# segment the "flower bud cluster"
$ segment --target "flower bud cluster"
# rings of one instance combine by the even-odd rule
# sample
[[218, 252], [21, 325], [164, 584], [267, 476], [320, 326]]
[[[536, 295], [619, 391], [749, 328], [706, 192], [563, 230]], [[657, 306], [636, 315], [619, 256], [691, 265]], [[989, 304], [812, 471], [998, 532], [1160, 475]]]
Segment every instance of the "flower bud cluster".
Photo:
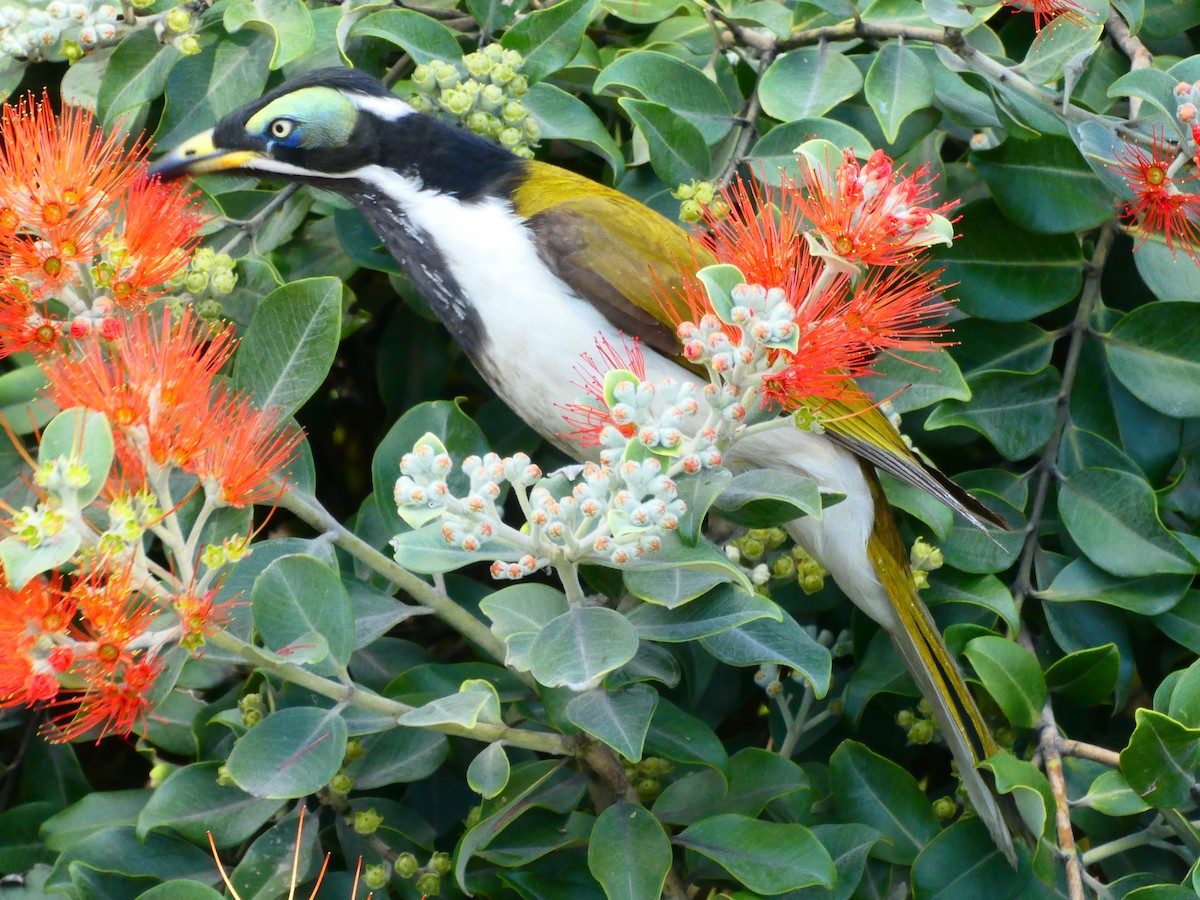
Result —
[[[127, 20], [121, 5], [93, 0], [8, 0], [0, 10], [0, 55], [24, 63], [47, 61], [73, 63], [97, 48], [114, 45], [139, 28], [148, 26]], [[182, 53], [188, 55], [199, 52], [200, 48], [193, 33], [193, 17], [187, 6], [182, 4], [169, 12], [165, 20], [156, 17], [153, 26], [160, 41], [171, 40]], [[129, 6], [136, 11], [153, 6], [153, 0], [131, 0]]]
[[1200, 167], [1200, 80], [1191, 83], [1185, 82], [1179, 82], [1176, 86], [1174, 92], [1176, 103], [1176, 117], [1190, 132], [1192, 141], [1196, 148], [1195, 159]]
[[541, 134], [539, 125], [529, 114], [521, 99], [528, 92], [528, 80], [519, 72], [525, 60], [519, 52], [492, 44], [463, 57], [457, 64], [440, 60], [417, 66], [410, 79], [416, 91], [407, 101], [420, 112], [440, 111], [477, 134], [487, 137], [519, 156], [530, 159]]
[[725, 198], [718, 193], [716, 186], [713, 182], [694, 180], [687, 183], [680, 184], [671, 196], [680, 201], [679, 221], [689, 224], [699, 223], [707, 216], [719, 219], [727, 214], [729, 208]]
[[806, 594], [811, 594], [823, 589], [826, 572], [814, 559], [798, 546], [782, 547], [789, 540], [786, 531], [780, 527], [750, 529], [744, 534], [729, 542], [724, 549], [729, 560], [745, 569], [759, 593], [769, 596], [771, 583], [795, 580]]
[[771, 345], [787, 343], [796, 335], [797, 326], [794, 320], [797, 311], [787, 300], [787, 294], [779, 287], [767, 289], [759, 285], [742, 284], [733, 288], [730, 295], [734, 305], [730, 312], [730, 319], [759, 343]]
[[132, 495], [124, 495], [116, 497], [109, 503], [106, 511], [109, 519], [109, 527], [100, 537], [99, 548], [104, 554], [124, 555], [140, 542], [145, 530], [164, 516], [153, 493], [145, 491]]
[[914, 580], [918, 589], [928, 588], [928, 573], [942, 567], [944, 563], [944, 556], [940, 549], [928, 543], [922, 538], [917, 538], [910, 551], [910, 564]]
[[[416, 527], [438, 518], [445, 542], [467, 552], [487, 552], [489, 545], [516, 551], [516, 559], [497, 559], [490, 569], [494, 579], [517, 580], [555, 562], [590, 562], [622, 566], [661, 548], [664, 534], [676, 528], [686, 506], [659, 458], [623, 459], [613, 451], [602, 453], [603, 464], [589, 463], [582, 468], [568, 494], [562, 492], [560, 480], [541, 480], [541, 471], [523, 453], [504, 459], [495, 454], [468, 457], [460, 468], [470, 481], [464, 496], [454, 496], [447, 481], [454, 464], [436, 437], [427, 434], [401, 461], [401, 473], [393, 493], [401, 516]], [[519, 531], [503, 523], [498, 503], [507, 484], [517, 493], [527, 525]]]
[[210, 248], [202, 247], [196, 250], [187, 268], [166, 283], [173, 292], [169, 302], [175, 305], [192, 304], [200, 318], [212, 321], [220, 320], [224, 312], [222, 299], [232, 293], [238, 281], [235, 261], [228, 253], [217, 253]]

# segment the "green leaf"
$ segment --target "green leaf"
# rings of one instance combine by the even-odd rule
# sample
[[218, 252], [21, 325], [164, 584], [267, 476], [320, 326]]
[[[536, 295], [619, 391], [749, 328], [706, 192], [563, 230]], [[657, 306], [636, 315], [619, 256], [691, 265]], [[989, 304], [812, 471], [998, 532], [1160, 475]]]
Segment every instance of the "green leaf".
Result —
[[242, 789], [256, 797], [286, 799], [306, 796], [323, 788], [341, 767], [347, 741], [347, 725], [338, 712], [310, 707], [293, 707], [277, 710], [241, 737], [230, 752], [227, 765], [228, 773]]
[[403, 49], [416, 64], [426, 64], [436, 60], [458, 60], [463, 54], [454, 33], [439, 21], [426, 14], [404, 9], [388, 8], [371, 13], [354, 24], [349, 31], [348, 37], [377, 37]]
[[623, 577], [625, 586], [632, 594], [640, 599], [672, 609], [687, 603], [703, 595], [716, 586], [733, 580], [728, 574], [702, 569], [669, 567], [655, 570], [636, 569], [625, 571]]
[[1153, 617], [1154, 625], [1175, 642], [1186, 647], [1194, 653], [1200, 654], [1200, 591], [1190, 589], [1173, 608], [1166, 612]]
[[909, 115], [932, 104], [933, 98], [932, 82], [921, 58], [899, 41], [889, 41], [880, 48], [867, 74], [864, 85], [864, 93], [889, 143], [896, 141], [901, 125]]
[[305, 279], [284, 285], [266, 296], [256, 309], [238, 351], [234, 375], [234, 386], [250, 392], [259, 408], [279, 408], [283, 417], [291, 416], [320, 387], [333, 363], [340, 337], [342, 285], [335, 277]]
[[265, 34], [275, 39], [275, 47], [270, 63], [270, 69], [277, 70], [298, 58], [308, 51], [314, 40], [315, 30], [310, 12], [301, 0], [232, 0], [224, 7], [223, 24], [227, 32], [235, 33], [245, 26]]
[[1136, 726], [1128, 744], [1120, 753], [1120, 770], [1132, 789], [1150, 805], [1168, 808], [1181, 806], [1188, 802], [1190, 792], [1196, 780], [1196, 768], [1200, 753], [1200, 729], [1189, 728], [1157, 711], [1140, 708], [1135, 711]]
[[[619, 57], [601, 71], [592, 88], [594, 95], [610, 94], [622, 97], [638, 98], [668, 109], [689, 122], [701, 135], [706, 149], [728, 133], [732, 125], [732, 111], [725, 95], [718, 86], [704, 76], [698, 68], [666, 54], [648, 50], [639, 50]], [[679, 130], [676, 140], [686, 132], [688, 143], [692, 142], [691, 132], [685, 129], [665, 129], [668, 133]]]
[[1046, 670], [1045, 679], [1049, 690], [1082, 707], [1098, 705], [1111, 701], [1119, 677], [1120, 665], [1120, 655], [1117, 646], [1111, 643], [1103, 646], [1074, 652], [1057, 661]]
[[346, 772], [354, 778], [356, 790], [368, 790], [393, 784], [422, 781], [437, 771], [449, 754], [448, 741], [444, 735], [427, 729], [398, 726], [363, 739], [364, 754], [346, 767]]
[[857, 380], [860, 386], [878, 400], [889, 399], [894, 411], [901, 414], [927, 407], [943, 400], [952, 399], [966, 401], [971, 399], [971, 392], [955, 361], [945, 349], [939, 349], [929, 352], [895, 350], [872, 363], [873, 375]]
[[941, 831], [928, 800], [912, 775], [902, 767], [854, 741], [844, 741], [830, 758], [830, 782], [839, 819], [862, 823], [878, 829], [889, 843], [879, 844], [873, 854], [880, 859], [903, 865], [911, 865], [918, 852]]
[[970, 159], [987, 183], [999, 207], [1009, 219], [1033, 231], [1051, 234], [1066, 234], [1094, 227], [1114, 217], [1112, 195], [1096, 176], [1069, 139], [1043, 135], [1034, 141], [1008, 140], [995, 149], [971, 152]]
[[521, 583], [496, 591], [480, 602], [480, 610], [492, 620], [492, 632], [504, 641], [518, 634], [537, 633], [552, 620], [569, 611], [569, 605], [565, 595], [559, 590], [543, 584]]
[[737, 475], [712, 506], [724, 519], [752, 528], [772, 527], [806, 515], [820, 519], [822, 514], [821, 495], [817, 483], [809, 477], [782, 470], [768, 469], [757, 469]]
[[143, 28], [135, 31], [121, 42], [112, 53], [100, 84], [96, 108], [97, 120], [106, 127], [113, 127], [123, 115], [131, 113], [160, 95], [163, 91], [169, 71], [182, 55], [171, 43], [161, 44], [151, 28]]
[[[106, 827], [62, 853], [45, 883], [46, 893], [42, 896], [63, 894], [72, 885], [74, 870], [87, 869], [103, 872], [117, 873], [128, 878], [151, 876], [161, 879], [177, 878], [210, 880], [212, 876], [213, 858], [198, 847], [176, 837], [155, 832], [140, 841], [132, 826]], [[91, 898], [97, 895], [85, 892], [79, 895]]]
[[[959, 297], [958, 308], [971, 316], [1002, 322], [1026, 322], [1041, 314], [1060, 307], [1077, 296], [1082, 282], [1083, 259], [1078, 239], [1073, 234], [1051, 235], [1036, 234], [1012, 223], [990, 199], [965, 206], [955, 228], [960, 232], [952, 247], [935, 246], [931, 254], [939, 266], [945, 266], [945, 281], [957, 284], [954, 293]], [[990, 368], [1017, 370], [1014, 366], [998, 364]], [[956, 357], [967, 368], [960, 351]], [[978, 325], [981, 330], [990, 326]]]
[[809, 681], [817, 698], [824, 697], [830, 685], [832, 662], [831, 651], [811, 637], [792, 617], [784, 617], [782, 621], [758, 619], [701, 639], [702, 646], [719, 659], [731, 665], [742, 666], [775, 663], [792, 667]]
[[811, 793], [812, 785], [804, 770], [790, 760], [776, 753], [756, 747], [747, 747], [737, 752], [729, 761], [729, 789], [723, 802], [709, 813], [732, 813], [757, 817], [771, 801], [799, 791]]
[[588, 868], [602, 885], [609, 900], [641, 900], [661, 895], [672, 857], [670, 843], [662, 826], [648, 810], [621, 800], [609, 807], [596, 819], [589, 842]]
[[1023, 545], [1026, 520], [1022, 513], [1006, 501], [993, 494], [976, 489], [973, 494], [991, 509], [1005, 518], [1011, 530], [1005, 531], [989, 526], [985, 530], [981, 530], [960, 517], [955, 517], [950, 535], [941, 545], [946, 564], [967, 573], [982, 574], [996, 573], [1008, 568], [1017, 558]]
[[[354, 621], [348, 595], [337, 573], [313, 557], [298, 554], [281, 557], [273, 562], [256, 578], [251, 596], [251, 608], [255, 626], [267, 647], [282, 657], [299, 649], [306, 636], [316, 635], [324, 638], [332, 661], [339, 666], [347, 665], [354, 647]], [[329, 667], [316, 667], [318, 671]]]
[[1074, 58], [1094, 47], [1099, 39], [1103, 28], [1102, 21], [1087, 21], [1083, 24], [1077, 24], [1065, 17], [1055, 19], [1039, 32], [1021, 64], [1014, 70], [1036, 85], [1046, 85], [1061, 78], [1067, 65]]
[[202, 130], [213, 126], [222, 117], [246, 102], [246, 98], [260, 95], [266, 85], [272, 42], [257, 33], [245, 32], [216, 41], [203, 48], [201, 53], [183, 57], [171, 70], [166, 80], [166, 107], [154, 136], [155, 150], [166, 151]]
[[76, 529], [65, 530], [52, 538], [43, 539], [35, 549], [15, 538], [10, 537], [0, 540], [0, 563], [3, 567], [5, 580], [11, 589], [20, 590], [35, 576], [59, 567], [73, 557], [81, 544], [81, 536]]
[[758, 619], [771, 619], [778, 622], [783, 617], [779, 607], [770, 600], [736, 585], [724, 585], [680, 608], [672, 609], [656, 604], [647, 603], [633, 609], [627, 617], [640, 637], [649, 640], [668, 642], [685, 642], [714, 635]]
[[638, 650], [638, 635], [625, 616], [604, 607], [574, 608], [552, 620], [541, 630], [531, 646], [529, 654], [531, 672], [538, 683], [550, 687], [564, 686], [576, 691], [584, 691], [596, 687], [605, 676], [631, 660]]
[[1069, 533], [1092, 562], [1106, 571], [1122, 576], [1148, 576], [1162, 573], [1193, 574], [1200, 568], [1200, 564], [1160, 522], [1153, 490], [1143, 479], [1129, 473], [1106, 469], [1084, 469], [1064, 480], [1059, 489], [1059, 512]]
[[1077, 802], [1108, 816], [1120, 816], [1135, 815], [1152, 808], [1135, 793], [1119, 770], [1110, 770], [1104, 772], [1093, 781], [1086, 795]]
[[982, 636], [969, 642], [964, 651], [983, 684], [1010, 722], [1019, 727], [1032, 727], [1038, 721], [1046, 701], [1047, 689], [1040, 665], [1030, 652], [1012, 641], [996, 636]]
[[40, 835], [47, 848], [54, 852], [66, 851], [96, 833], [112, 827], [135, 825], [141, 812], [154, 794], [150, 789], [131, 789], [112, 791], [99, 791], [88, 794], [66, 808], [47, 818], [41, 825]]
[[687, 509], [680, 519], [677, 532], [684, 544], [693, 545], [699, 543], [703, 522], [713, 503], [729, 483], [733, 476], [727, 469], [720, 469], [704, 469], [694, 475], [684, 475], [677, 478], [678, 497], [686, 503]]
[[711, 728], [699, 719], [685, 712], [665, 698], [659, 697], [646, 739], [646, 748], [650, 755], [662, 757], [679, 763], [704, 765], [723, 770], [728, 766], [728, 757], [723, 745]]
[[1169, 119], [1174, 117], [1177, 105], [1174, 94], [1174, 89], [1179, 79], [1157, 68], [1147, 67], [1127, 72], [1109, 85], [1107, 93], [1109, 97], [1136, 97], [1150, 104]]
[[802, 825], [765, 822], [738, 815], [723, 815], [703, 820], [689, 827], [675, 837], [675, 843], [714, 860], [752, 891], [764, 894], [777, 894], [810, 886], [833, 887], [837, 874], [828, 852], [811, 832]]
[[944, 567], [931, 575], [929, 589], [924, 594], [925, 603], [931, 607], [947, 602], [967, 603], [989, 610], [1004, 620], [1007, 625], [1015, 631], [1019, 626], [1019, 616], [1013, 596], [1007, 586], [998, 578], [990, 574], [971, 574]]
[[289, 816], [259, 837], [244, 854], [229, 877], [239, 898], [260, 900], [283, 897], [293, 883], [294, 871], [297, 883], [315, 877], [319, 865], [317, 828], [308, 827], [298, 836], [296, 818]]
[[522, 70], [530, 82], [537, 82], [563, 67], [575, 57], [583, 38], [585, 30], [597, 11], [599, 0], [565, 0], [560, 3], [529, 13], [505, 32], [501, 40], [503, 47], [518, 51], [526, 57]]
[[799, 145], [810, 139], [823, 139], [839, 147], [850, 148], [858, 158], [867, 158], [873, 152], [869, 141], [857, 130], [838, 121], [822, 118], [803, 118], [776, 126], [768, 132], [751, 148], [748, 160], [753, 175], [769, 185], [780, 186], [784, 172], [793, 179], [800, 180], [801, 174], [795, 151]]
[[474, 728], [479, 724], [502, 725], [500, 701], [495, 687], [489, 682], [482, 679], [468, 679], [461, 684], [458, 693], [436, 699], [401, 716], [399, 722], [408, 727], [444, 725], [456, 725], [466, 728]]
[[955, 900], [966, 897], [1022, 897], [1032, 877], [1028, 868], [1014, 870], [991, 839], [979, 817], [965, 817], [938, 834], [917, 857], [912, 868], [912, 895], [921, 900]]
[[1055, 805], [1054, 796], [1047, 778], [1039, 768], [1027, 760], [1019, 759], [1008, 752], [998, 752], [981, 763], [981, 767], [992, 772], [998, 793], [1011, 795], [1030, 833], [1039, 837], [1045, 834], [1047, 824], [1053, 820]]
[[[727, 555], [710, 542], [702, 541], [692, 546], [685, 544], [677, 534], [666, 534], [660, 549], [628, 564], [625, 569], [626, 573], [636, 572], [639, 576], [645, 572], [684, 568], [692, 572], [716, 576], [719, 582], [735, 582], [749, 591], [752, 587], [749, 578], [741, 568], [731, 563]], [[648, 594], [645, 599], [655, 601], [659, 598]], [[639, 583], [636, 577], [634, 583]]]
[[466, 774], [468, 786], [485, 799], [492, 799], [501, 793], [507, 784], [510, 776], [510, 765], [502, 743], [498, 741], [490, 744], [471, 761]]
[[[784, 122], [800, 119], [820, 117], [841, 102], [855, 95], [862, 86], [863, 80], [857, 66], [829, 44], [823, 43], [816, 47], [804, 48], [783, 54], [776, 58], [763, 74], [758, 86], [758, 96], [764, 113]], [[792, 143], [793, 149], [808, 138], [825, 136], [811, 133], [803, 135]]]
[[203, 844], [210, 833], [217, 847], [231, 847], [250, 839], [281, 808], [278, 800], [254, 798], [235, 786], [221, 784], [218, 780], [219, 761], [212, 761], [189, 765], [174, 771], [156, 788], [137, 818], [137, 834], [142, 839], [154, 828], [168, 827], [197, 844]]
[[1188, 575], [1154, 575], [1122, 577], [1112, 575], [1094, 565], [1086, 559], [1074, 559], [1056, 575], [1048, 588], [1039, 592], [1039, 598], [1048, 602], [1065, 602], [1092, 601], [1111, 604], [1144, 615], [1153, 616], [1171, 609], [1183, 597], [1193, 579]]
[[609, 746], [627, 760], [634, 763], [640, 761], [646, 736], [658, 699], [657, 691], [643, 684], [635, 684], [618, 691], [595, 689], [572, 698], [566, 707], [566, 713], [571, 722]]
[[138, 895], [137, 900], [222, 900], [224, 895], [219, 893], [207, 885], [200, 882], [174, 879], [158, 885]]
[[1195, 388], [1200, 382], [1200, 318], [1195, 302], [1159, 302], [1138, 307], [1120, 320], [1103, 338], [1106, 357], [1117, 379], [1143, 402], [1162, 413], [1179, 418], [1200, 416], [1200, 392]]
[[1047, 442], [1053, 429], [1057, 395], [1060, 387], [1059, 372], [1051, 366], [1031, 375], [990, 371], [971, 376], [967, 380], [973, 395], [971, 403], [947, 401], [935, 409], [926, 422], [926, 429], [935, 430], [956, 425], [968, 427], [985, 436], [1006, 459], [1021, 460], [1033, 454]]
[[1200, 267], [1186, 254], [1173, 251], [1155, 234], [1145, 240], [1134, 255], [1135, 266], [1145, 283], [1159, 300], [1193, 302], [1200, 298]]
[[622, 97], [617, 102], [645, 137], [649, 149], [651, 166], [668, 187], [708, 177], [712, 164], [708, 148], [701, 133], [692, 123], [666, 106], [648, 101]]
[[625, 171], [625, 161], [619, 147], [594, 111], [579, 98], [547, 82], [531, 85], [528, 93], [521, 100], [531, 118], [539, 124], [543, 140], [560, 139], [571, 141], [599, 154], [617, 177]]
[[38, 462], [42, 467], [58, 459], [72, 460], [86, 467], [87, 480], [78, 487], [60, 489], [54, 485], [47, 485], [46, 490], [51, 496], [64, 499], [69, 492], [74, 498], [73, 504], [81, 508], [97, 497], [107, 480], [114, 457], [114, 442], [109, 421], [102, 413], [78, 407], [61, 411], [43, 430], [38, 452]]

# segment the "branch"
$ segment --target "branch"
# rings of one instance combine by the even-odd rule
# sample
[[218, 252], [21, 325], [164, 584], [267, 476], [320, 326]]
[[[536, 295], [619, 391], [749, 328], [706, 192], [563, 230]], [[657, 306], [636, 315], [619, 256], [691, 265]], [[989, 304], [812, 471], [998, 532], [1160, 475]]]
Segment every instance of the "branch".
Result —
[[1057, 458], [1063, 435], [1071, 417], [1069, 404], [1084, 340], [1089, 331], [1089, 322], [1101, 291], [1101, 277], [1106, 259], [1115, 235], [1115, 229], [1109, 224], [1101, 228], [1094, 253], [1088, 265], [1080, 300], [1074, 319], [1067, 332], [1070, 336], [1066, 359], [1064, 363], [1060, 388], [1056, 397], [1056, 415], [1053, 428], [1036, 465], [1037, 479], [1033, 490], [1026, 535], [1020, 558], [1018, 572], [1011, 591], [1019, 611], [1024, 601], [1034, 592], [1032, 586], [1032, 571], [1038, 547], [1040, 524], [1049, 490], [1051, 478], [1057, 475]]
[[[1110, 8], [1106, 26], [1109, 35], [1125, 55], [1130, 59], [1131, 71], [1150, 67], [1153, 62], [1153, 56], [1146, 46], [1133, 34], [1128, 25], [1115, 8]], [[1142, 99], [1136, 96], [1131, 96], [1129, 102], [1130, 120], [1138, 118]]]
[[279, 502], [280, 507], [291, 512], [321, 533], [330, 534], [338, 546], [404, 591], [420, 605], [430, 608], [436, 616], [496, 660], [503, 663], [507, 653], [506, 645], [489, 630], [487, 626], [448, 597], [368, 544], [340, 523], [310, 494], [293, 488], [285, 492]]
[[1097, 762], [1113, 768], [1119, 768], [1119, 753], [1094, 745], [1059, 737], [1057, 743], [1058, 749], [1062, 754]]
[[1040, 750], [1046, 775], [1054, 798], [1057, 842], [1065, 863], [1069, 899], [1074, 900], [1085, 900], [1082, 876], [1082, 864], [1075, 844], [1061, 756], [1059, 750], [1059, 735], [1051, 703], [1047, 700], [1038, 726]]
[[[322, 677], [301, 666], [281, 661], [270, 651], [255, 646], [227, 632], [220, 631], [206, 637], [211, 644], [289, 682], [336, 701], [396, 719], [416, 708], [365, 690], [353, 684], [348, 685]], [[538, 732], [501, 725], [481, 724], [471, 727], [453, 724], [422, 726], [449, 735], [463, 737], [488, 743], [501, 741], [508, 745], [559, 756], [575, 755], [582, 749], [579, 741], [549, 732]]]

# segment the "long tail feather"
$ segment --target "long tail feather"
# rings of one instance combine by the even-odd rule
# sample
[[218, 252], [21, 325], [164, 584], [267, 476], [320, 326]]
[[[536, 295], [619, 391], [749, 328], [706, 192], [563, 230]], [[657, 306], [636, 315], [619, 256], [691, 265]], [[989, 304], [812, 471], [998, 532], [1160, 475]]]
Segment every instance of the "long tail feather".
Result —
[[965, 788], [975, 810], [1010, 863], [1016, 867], [1017, 859], [1010, 822], [1020, 821], [1011, 798], [998, 795], [977, 766], [999, 749], [956, 663], [951, 656], [927, 608], [917, 595], [902, 542], [877, 477], [868, 464], [863, 466], [876, 501], [875, 527], [868, 542], [868, 553], [882, 583], [893, 603], [899, 627], [889, 630], [893, 643], [930, 707], [957, 765]]

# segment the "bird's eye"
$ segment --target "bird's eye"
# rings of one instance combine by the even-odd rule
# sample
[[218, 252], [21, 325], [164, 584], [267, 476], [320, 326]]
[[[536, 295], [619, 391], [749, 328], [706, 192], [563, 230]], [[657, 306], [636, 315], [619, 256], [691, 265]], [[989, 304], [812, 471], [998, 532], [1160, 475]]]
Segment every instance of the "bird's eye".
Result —
[[295, 130], [296, 126], [294, 122], [288, 119], [282, 118], [277, 118], [272, 121], [268, 127], [269, 134], [273, 139], [282, 140], [291, 136]]

